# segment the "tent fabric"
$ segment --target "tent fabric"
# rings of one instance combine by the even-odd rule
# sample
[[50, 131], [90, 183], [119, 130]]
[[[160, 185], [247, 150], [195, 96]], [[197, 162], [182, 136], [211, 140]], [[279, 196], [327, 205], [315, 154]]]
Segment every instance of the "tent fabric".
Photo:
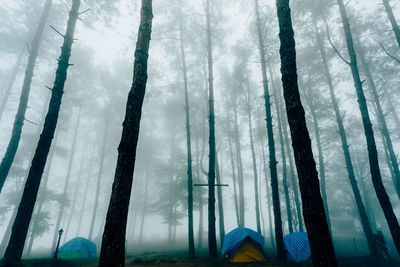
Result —
[[298, 262], [306, 260], [311, 256], [311, 251], [308, 239], [308, 236], [306, 232], [296, 232], [285, 236], [283, 240], [284, 242], [284, 246], [286, 254], [286, 258], [291, 261]]
[[[241, 227], [233, 230], [225, 235], [222, 248], [222, 258], [230, 260], [234, 255], [238, 249], [241, 245], [247, 238], [253, 242], [253, 247], [258, 249], [259, 252], [261, 252], [265, 260], [264, 251], [264, 237], [258, 233], [253, 230], [246, 228]], [[249, 245], [247, 244], [241, 251]]]
[[70, 240], [58, 249], [58, 258], [62, 259], [79, 258], [88, 258], [95, 257], [97, 252], [95, 243], [87, 239], [81, 237], [77, 237]]
[[230, 260], [232, 262], [254, 262], [265, 261], [266, 259], [263, 253], [254, 241], [249, 237], [247, 237], [241, 244], [233, 255]]

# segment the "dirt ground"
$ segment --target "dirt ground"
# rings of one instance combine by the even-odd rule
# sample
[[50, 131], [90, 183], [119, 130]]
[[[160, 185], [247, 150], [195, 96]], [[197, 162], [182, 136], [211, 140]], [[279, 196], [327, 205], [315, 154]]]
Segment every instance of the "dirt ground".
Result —
[[[157, 257], [148, 257], [144, 256], [140, 257], [128, 256], [126, 259], [126, 266], [135, 267], [188, 267], [231, 266], [237, 267], [241, 266], [245, 267], [258, 266], [285, 267], [305, 267], [312, 266], [311, 260], [299, 263], [294, 263], [276, 260], [277, 259], [268, 259], [267, 262], [257, 263], [251, 263], [247, 264], [243, 263], [232, 263], [221, 260], [216, 260], [205, 258], [190, 259], [184, 258], [172, 258], [170, 255], [168, 259], [162, 256]], [[400, 267], [400, 260], [396, 259], [389, 259], [381, 260], [369, 257], [345, 257], [343, 258], [338, 258], [339, 266], [344, 267]], [[62, 260], [56, 261], [49, 259], [32, 259], [23, 261], [23, 264], [28, 267], [51, 267], [55, 266], [66, 267], [91, 267], [97, 266], [98, 258], [92, 259], [71, 260], [69, 261]]]

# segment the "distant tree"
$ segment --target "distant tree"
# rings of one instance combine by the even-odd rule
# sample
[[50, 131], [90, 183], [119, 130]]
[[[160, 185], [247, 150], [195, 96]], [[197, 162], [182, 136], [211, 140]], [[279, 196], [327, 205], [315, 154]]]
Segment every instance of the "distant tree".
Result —
[[0, 194], [6, 179], [9, 172], [18, 148], [21, 137], [22, 129], [25, 119], [25, 113], [26, 113], [33, 73], [40, 45], [41, 40], [43, 35], [45, 24], [49, 15], [51, 6], [52, 4], [52, 0], [46, 0], [39, 23], [38, 27], [36, 31], [33, 39], [30, 46], [28, 62], [25, 72], [24, 80], [23, 84], [19, 103], [17, 113], [15, 117], [14, 124], [10, 140], [3, 158], [0, 165]]
[[348, 19], [344, 4], [342, 0], [337, 0], [344, 29], [345, 36], [350, 62], [345, 61], [350, 66], [358, 99], [359, 106], [364, 128], [368, 151], [371, 175], [377, 197], [380, 203], [394, 241], [398, 254], [400, 254], [400, 227], [385, 189], [382, 180], [380, 168], [379, 166], [378, 155], [372, 124], [370, 118], [367, 104], [363, 89], [363, 87], [358, 68], [357, 58], [354, 46], [354, 43], [350, 27], [349, 19]]
[[332, 241], [330, 235], [322, 200], [317, 172], [312, 150], [310, 137], [306, 126], [305, 115], [303, 107], [300, 98], [297, 80], [295, 43], [289, 4], [289, 0], [277, 0], [276, 2], [280, 33], [279, 34], [281, 44], [280, 49], [282, 81], [286, 106], [287, 115], [291, 132], [293, 149], [295, 154], [295, 158], [303, 206], [303, 212], [311, 249], [311, 253], [314, 266], [337, 266], [335, 254]]
[[11, 236], [1, 264], [5, 266], [19, 262], [21, 258], [28, 230], [37, 196], [40, 183], [57, 124], [65, 82], [67, 77], [67, 72], [69, 65], [69, 61], [76, 23], [78, 18], [78, 13], [80, 4], [80, 0], [73, 0], [73, 2], [70, 13], [66, 32], [64, 36], [64, 42], [61, 51], [61, 55], [58, 61], [58, 66], [49, 106], [44, 125], [31, 165], [15, 220], [13, 226]]
[[388, 16], [390, 22], [397, 41], [397, 43], [400, 49], [400, 29], [398, 25], [395, 17], [393, 13], [392, 7], [390, 5], [389, 0], [382, 0], [385, 10]]
[[258, 38], [259, 43], [258, 45], [261, 61], [261, 71], [263, 79], [263, 85], [265, 105], [266, 119], [268, 139], [269, 155], [269, 163], [271, 179], [272, 195], [274, 212], [275, 228], [275, 236], [277, 247], [278, 258], [283, 259], [285, 258], [285, 254], [284, 249], [283, 240], [282, 223], [280, 206], [279, 191], [277, 169], [277, 164], [272, 120], [271, 103], [268, 84], [267, 75], [267, 67], [266, 63], [264, 47], [261, 24], [259, 10], [258, 0], [255, 0], [255, 8]]
[[125, 262], [125, 239], [128, 211], [132, 186], [132, 180], [134, 171], [136, 156], [136, 150], [138, 141], [143, 102], [146, 89], [148, 53], [150, 41], [152, 25], [152, 0], [142, 0], [141, 15], [137, 41], [136, 45], [134, 67], [132, 86], [128, 96], [125, 118], [123, 123], [123, 127], [121, 141], [118, 150], [118, 159], [110, 201], [105, 224], [100, 255], [99, 266], [122, 266]]

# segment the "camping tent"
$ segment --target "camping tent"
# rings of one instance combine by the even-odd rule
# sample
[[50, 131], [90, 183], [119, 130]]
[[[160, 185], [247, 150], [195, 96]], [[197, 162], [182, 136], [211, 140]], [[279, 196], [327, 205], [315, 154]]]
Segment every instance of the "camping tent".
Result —
[[70, 240], [58, 249], [58, 258], [61, 259], [82, 258], [88, 258], [95, 257], [96, 255], [96, 244], [93, 242], [87, 239], [81, 237], [77, 237]]
[[223, 258], [232, 262], [256, 262], [265, 260], [264, 247], [264, 237], [256, 232], [250, 229], [246, 228], [237, 228], [227, 234], [224, 238], [222, 250], [222, 256]]
[[309, 246], [308, 236], [306, 232], [296, 232], [285, 236], [283, 242], [284, 240], [284, 245], [287, 259], [296, 262], [307, 260], [311, 255], [310, 244]]

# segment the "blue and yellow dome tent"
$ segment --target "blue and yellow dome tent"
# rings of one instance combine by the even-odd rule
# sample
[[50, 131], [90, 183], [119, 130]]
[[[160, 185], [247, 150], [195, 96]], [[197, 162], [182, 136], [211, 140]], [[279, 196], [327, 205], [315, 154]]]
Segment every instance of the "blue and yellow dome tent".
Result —
[[298, 262], [306, 260], [311, 257], [311, 251], [308, 239], [308, 236], [306, 232], [295, 232], [285, 236], [283, 240], [286, 254], [286, 259], [290, 260], [291, 261]]
[[222, 258], [223, 258], [232, 262], [254, 262], [265, 261], [266, 259], [264, 251], [264, 237], [258, 233], [250, 229], [241, 227], [233, 230], [226, 235], [225, 235], [222, 248]]
[[[69, 241], [59, 248], [58, 253], [58, 258], [61, 259], [85, 258], [97, 257], [96, 256], [97, 253], [96, 248], [96, 244], [93, 242], [87, 239], [80, 237], [75, 237]], [[54, 257], [54, 253], [53, 251], [53, 255]]]

